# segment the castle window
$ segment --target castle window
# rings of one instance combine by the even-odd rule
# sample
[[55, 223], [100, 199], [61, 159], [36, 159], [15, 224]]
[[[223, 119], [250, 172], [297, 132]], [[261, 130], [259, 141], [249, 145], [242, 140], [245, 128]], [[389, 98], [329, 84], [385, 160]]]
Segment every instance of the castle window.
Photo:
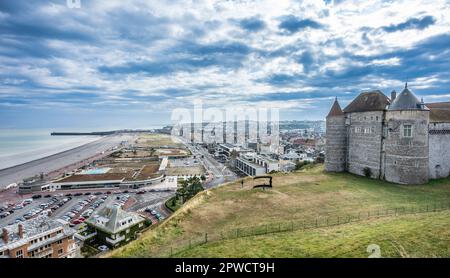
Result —
[[408, 125], [403, 125], [403, 137], [412, 137], [412, 125], [406, 124]]

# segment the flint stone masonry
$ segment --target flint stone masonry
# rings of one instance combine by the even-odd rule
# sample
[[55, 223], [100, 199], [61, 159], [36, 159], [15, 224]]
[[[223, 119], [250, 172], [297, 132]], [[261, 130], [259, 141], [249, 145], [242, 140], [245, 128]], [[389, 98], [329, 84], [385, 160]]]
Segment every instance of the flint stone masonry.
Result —
[[429, 153], [430, 157], [429, 164], [429, 168], [430, 178], [434, 179], [446, 177], [450, 175], [450, 123], [431, 123], [429, 127]]
[[391, 100], [379, 91], [367, 92], [361, 94], [342, 111], [336, 99], [327, 118], [325, 171], [341, 172], [346, 171], [363, 176], [369, 171], [372, 178], [381, 179], [391, 182], [402, 184], [424, 184], [430, 179], [442, 178], [450, 176], [450, 102], [430, 104], [431, 110], [406, 87], [396, 98], [396, 105], [390, 109]]

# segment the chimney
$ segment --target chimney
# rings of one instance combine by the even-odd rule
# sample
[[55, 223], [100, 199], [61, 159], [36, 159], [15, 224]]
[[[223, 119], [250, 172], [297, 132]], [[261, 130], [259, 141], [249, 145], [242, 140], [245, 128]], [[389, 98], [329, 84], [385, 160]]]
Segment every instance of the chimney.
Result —
[[18, 224], [18, 233], [20, 238], [23, 239], [24, 237], [24, 233], [23, 226], [22, 224]]
[[2, 233], [2, 238], [5, 244], [7, 244], [9, 240], [9, 236], [8, 231], [6, 228], [3, 228]]
[[391, 93], [391, 103], [395, 100], [396, 96], [396, 94], [397, 94], [395, 90], [394, 89]]

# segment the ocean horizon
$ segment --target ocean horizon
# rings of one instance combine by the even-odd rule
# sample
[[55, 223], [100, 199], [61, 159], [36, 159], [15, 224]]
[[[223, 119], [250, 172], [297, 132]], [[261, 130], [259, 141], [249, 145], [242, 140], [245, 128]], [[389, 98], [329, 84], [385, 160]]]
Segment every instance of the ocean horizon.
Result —
[[[55, 154], [87, 144], [101, 138], [101, 136], [50, 136], [51, 132], [93, 132], [114, 130], [118, 129], [96, 129], [92, 130], [82, 129], [67, 130], [44, 128], [33, 128], [27, 129], [0, 129], [0, 170], [18, 165]], [[163, 125], [146, 128], [149, 129], [161, 128]]]

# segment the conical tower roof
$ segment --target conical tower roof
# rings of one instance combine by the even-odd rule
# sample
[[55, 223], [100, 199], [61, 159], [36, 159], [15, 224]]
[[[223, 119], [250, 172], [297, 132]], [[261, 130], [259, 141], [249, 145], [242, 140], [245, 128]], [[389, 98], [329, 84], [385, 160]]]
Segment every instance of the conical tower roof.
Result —
[[423, 102], [419, 100], [415, 94], [409, 90], [406, 82], [405, 87], [401, 93], [397, 95], [397, 96], [391, 105], [390, 105], [388, 110], [427, 110], [426, 106], [422, 105], [424, 103]]
[[328, 117], [343, 116], [344, 114], [341, 108], [337, 99], [336, 97], [335, 100], [329, 113], [327, 116]]

